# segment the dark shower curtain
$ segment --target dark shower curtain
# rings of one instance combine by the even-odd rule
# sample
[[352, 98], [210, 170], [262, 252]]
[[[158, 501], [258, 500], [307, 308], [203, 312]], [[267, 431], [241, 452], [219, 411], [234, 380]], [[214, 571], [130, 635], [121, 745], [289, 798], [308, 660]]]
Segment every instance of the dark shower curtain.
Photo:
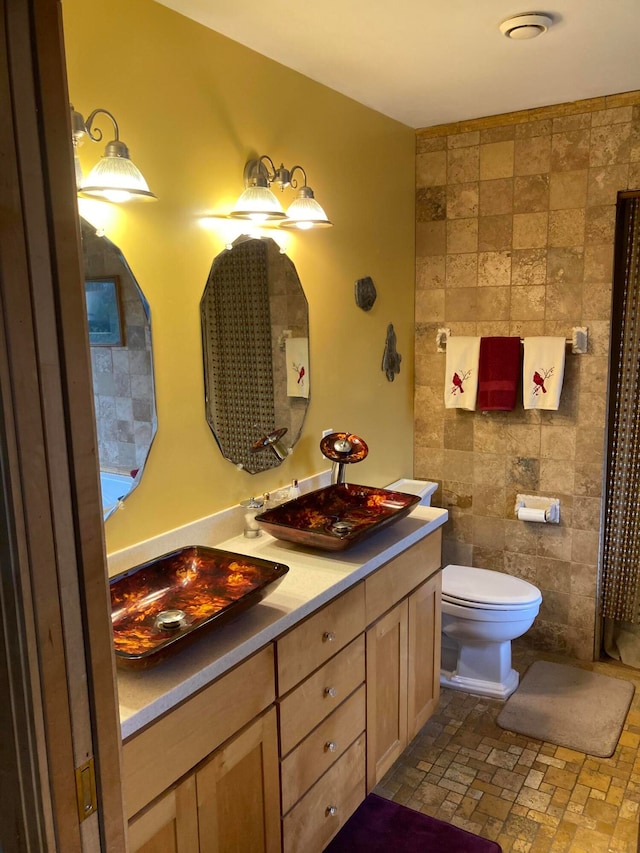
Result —
[[640, 515], [638, 508], [640, 497], [640, 191], [619, 193], [617, 212], [612, 319], [607, 456], [601, 597], [602, 614], [605, 618], [605, 647], [609, 653], [635, 666], [640, 666]]

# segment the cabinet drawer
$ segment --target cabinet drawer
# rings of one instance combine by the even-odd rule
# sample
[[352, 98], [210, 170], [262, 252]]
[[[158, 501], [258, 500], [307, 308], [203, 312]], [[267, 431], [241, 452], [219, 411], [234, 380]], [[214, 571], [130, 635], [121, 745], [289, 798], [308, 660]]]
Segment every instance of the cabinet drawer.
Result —
[[366, 624], [369, 625], [437, 571], [441, 568], [441, 545], [442, 531], [438, 529], [397, 557], [387, 563], [365, 580], [366, 610]]
[[365, 629], [364, 608], [364, 585], [360, 583], [313, 615], [276, 642], [277, 650], [278, 694], [282, 696], [309, 674], [320, 666]]
[[365, 645], [364, 634], [360, 636], [301, 684], [280, 702], [281, 755], [285, 756], [313, 729], [343, 702], [365, 680]]
[[365, 798], [365, 738], [364, 733], [311, 789], [298, 803], [283, 820], [284, 853], [320, 853]]
[[273, 647], [269, 645], [124, 744], [123, 749], [123, 776], [126, 813], [130, 818], [169, 787], [215, 749], [263, 711], [275, 698]]
[[365, 687], [363, 685], [317, 727], [305, 740], [284, 759], [281, 766], [282, 788], [282, 810], [285, 815], [327, 769], [339, 759], [346, 750], [365, 729], [366, 713]]

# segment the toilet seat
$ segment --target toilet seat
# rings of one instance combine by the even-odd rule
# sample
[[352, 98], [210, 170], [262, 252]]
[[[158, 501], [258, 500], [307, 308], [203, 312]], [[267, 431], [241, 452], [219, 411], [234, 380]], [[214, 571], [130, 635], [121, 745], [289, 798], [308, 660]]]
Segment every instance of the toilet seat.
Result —
[[442, 599], [458, 606], [489, 610], [525, 610], [541, 602], [542, 598], [540, 591], [531, 583], [501, 572], [452, 564], [445, 567], [442, 573]]
[[472, 601], [467, 599], [460, 599], [450, 595], [442, 594], [442, 601], [459, 607], [477, 610], [513, 612], [515, 613], [527, 610], [541, 602], [541, 595], [532, 601], [525, 604], [496, 604]]

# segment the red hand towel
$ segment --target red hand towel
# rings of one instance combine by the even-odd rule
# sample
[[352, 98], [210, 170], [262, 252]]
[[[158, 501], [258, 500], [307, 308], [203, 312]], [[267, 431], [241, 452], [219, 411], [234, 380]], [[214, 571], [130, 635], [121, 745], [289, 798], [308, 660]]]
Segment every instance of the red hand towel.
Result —
[[509, 411], [514, 409], [520, 372], [521, 356], [521, 343], [519, 337], [482, 337], [480, 344], [477, 409], [485, 411]]

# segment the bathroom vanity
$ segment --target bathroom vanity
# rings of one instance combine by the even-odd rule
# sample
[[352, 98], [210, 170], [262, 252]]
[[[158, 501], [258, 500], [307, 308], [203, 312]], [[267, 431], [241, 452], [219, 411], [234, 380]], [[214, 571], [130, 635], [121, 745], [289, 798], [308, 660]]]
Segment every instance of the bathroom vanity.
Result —
[[265, 534], [252, 541], [239, 535], [216, 546], [287, 564], [291, 569], [273, 593], [233, 622], [149, 671], [118, 673], [123, 739], [124, 790], [131, 853], [153, 853], [225, 850], [320, 852], [435, 710], [439, 696], [441, 527], [448, 517], [444, 509], [418, 506], [410, 516], [339, 556], [301, 549]]

